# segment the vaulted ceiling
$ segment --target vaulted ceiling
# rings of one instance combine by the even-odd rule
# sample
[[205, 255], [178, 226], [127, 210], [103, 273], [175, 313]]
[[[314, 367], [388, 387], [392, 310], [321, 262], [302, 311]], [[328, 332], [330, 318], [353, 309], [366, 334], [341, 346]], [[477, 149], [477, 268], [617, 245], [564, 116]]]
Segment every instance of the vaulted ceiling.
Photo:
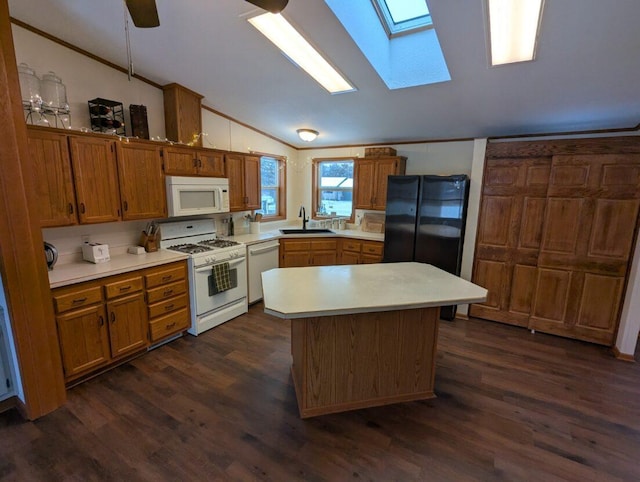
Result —
[[[323, 0], [290, 0], [283, 13], [326, 57], [358, 87], [356, 92], [332, 96], [289, 61], [245, 20], [257, 8], [242, 0], [156, 0], [161, 26], [153, 29], [131, 29], [131, 44], [136, 72], [160, 84], [176, 82], [204, 95], [203, 104], [292, 145], [309, 148], [296, 136], [296, 128], [309, 127], [321, 132], [313, 147], [355, 144], [381, 144], [415, 141], [577, 131], [634, 128], [640, 123], [640, 2], [636, 0], [545, 0], [536, 61], [495, 67], [488, 66], [483, 1], [427, 0], [452, 81], [390, 91]], [[123, 3], [119, 0], [9, 0], [11, 16], [116, 64], [126, 67]]]

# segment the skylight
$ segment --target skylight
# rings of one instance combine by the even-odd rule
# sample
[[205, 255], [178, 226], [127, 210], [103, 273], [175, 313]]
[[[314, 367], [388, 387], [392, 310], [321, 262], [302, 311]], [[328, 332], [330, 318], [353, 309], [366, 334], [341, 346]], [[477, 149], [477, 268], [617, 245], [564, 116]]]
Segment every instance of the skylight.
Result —
[[[451, 79], [435, 29], [432, 24], [430, 13], [425, 0], [325, 0], [325, 1], [389, 89], [400, 89], [449, 81]], [[381, 4], [388, 13], [390, 21], [397, 25], [408, 24], [420, 19], [422, 26], [401, 33], [391, 34], [386, 22], [381, 22]]]
[[376, 10], [387, 33], [390, 37], [400, 34], [408, 33], [418, 29], [422, 29], [432, 25], [430, 13], [427, 4], [425, 0], [371, 0]]

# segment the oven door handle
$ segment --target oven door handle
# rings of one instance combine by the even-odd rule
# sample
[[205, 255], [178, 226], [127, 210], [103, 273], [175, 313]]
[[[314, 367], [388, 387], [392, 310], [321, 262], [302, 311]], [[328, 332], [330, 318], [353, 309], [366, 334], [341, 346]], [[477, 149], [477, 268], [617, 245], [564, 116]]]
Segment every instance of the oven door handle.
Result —
[[[222, 264], [223, 262], [219, 263], [214, 263], [194, 269], [196, 273], [201, 273], [207, 271], [211, 271], [213, 266], [216, 264]], [[236, 259], [227, 261], [223, 261], [229, 263], [230, 268], [245, 261], [245, 258], [238, 258]]]

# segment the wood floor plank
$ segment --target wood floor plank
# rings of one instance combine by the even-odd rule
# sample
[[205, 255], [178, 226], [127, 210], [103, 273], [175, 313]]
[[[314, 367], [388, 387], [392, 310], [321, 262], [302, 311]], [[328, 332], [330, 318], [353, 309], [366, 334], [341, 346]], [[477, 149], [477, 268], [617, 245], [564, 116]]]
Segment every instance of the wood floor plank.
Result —
[[318, 481], [355, 480], [388, 481], [564, 480], [625, 481], [640, 480], [640, 365], [614, 360], [607, 348], [475, 319], [440, 323], [435, 390], [438, 398], [300, 420], [290, 369], [290, 323], [264, 314], [261, 303], [251, 307], [249, 313], [195, 337], [187, 336], [152, 351], [113, 370], [68, 390], [68, 404], [35, 422], [25, 422], [14, 409], [0, 415], [0, 481], [119, 481], [123, 480], [292, 481]]

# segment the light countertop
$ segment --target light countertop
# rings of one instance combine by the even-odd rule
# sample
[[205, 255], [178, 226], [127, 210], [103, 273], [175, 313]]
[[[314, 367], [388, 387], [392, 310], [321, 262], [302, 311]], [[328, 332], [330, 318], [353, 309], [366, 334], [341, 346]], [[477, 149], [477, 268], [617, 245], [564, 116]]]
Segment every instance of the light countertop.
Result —
[[155, 252], [136, 255], [128, 253], [116, 255], [111, 257], [110, 261], [96, 264], [85, 261], [81, 261], [57, 265], [48, 273], [49, 277], [50, 288], [54, 288], [97, 279], [104, 277], [151, 267], [176, 261], [187, 259], [188, 255], [178, 252], [161, 249]]
[[388, 311], [480, 302], [486, 300], [487, 290], [433, 266], [421, 263], [409, 262], [405, 263], [390, 263], [273, 269], [262, 273], [265, 312], [286, 319], [370, 312]]
[[[281, 233], [279, 229], [269, 230], [263, 226], [261, 233], [251, 234], [241, 234], [228, 237], [230, 239], [244, 243], [248, 245], [281, 238], [307, 238], [330, 237], [344, 237], [374, 241], [384, 241], [384, 234], [380, 233], [374, 233], [351, 229], [339, 230], [332, 230], [332, 233], [306, 234], [289, 234], [285, 235]], [[300, 226], [289, 226], [286, 228], [299, 228]]]
[[[187, 254], [161, 249], [156, 252], [137, 255], [126, 253], [112, 254], [109, 262], [95, 264], [82, 260], [56, 265], [53, 270], [48, 272], [50, 287], [54, 288], [97, 279], [104, 277], [146, 268], [188, 258]], [[357, 230], [337, 230], [333, 233], [328, 233], [308, 235], [284, 235], [277, 229], [254, 234], [242, 234], [228, 237], [230, 239], [250, 245], [266, 241], [275, 240], [282, 238], [299, 237], [309, 238], [326, 237], [344, 237], [355, 238], [364, 240], [383, 241], [385, 235], [377, 233], [370, 233]]]

